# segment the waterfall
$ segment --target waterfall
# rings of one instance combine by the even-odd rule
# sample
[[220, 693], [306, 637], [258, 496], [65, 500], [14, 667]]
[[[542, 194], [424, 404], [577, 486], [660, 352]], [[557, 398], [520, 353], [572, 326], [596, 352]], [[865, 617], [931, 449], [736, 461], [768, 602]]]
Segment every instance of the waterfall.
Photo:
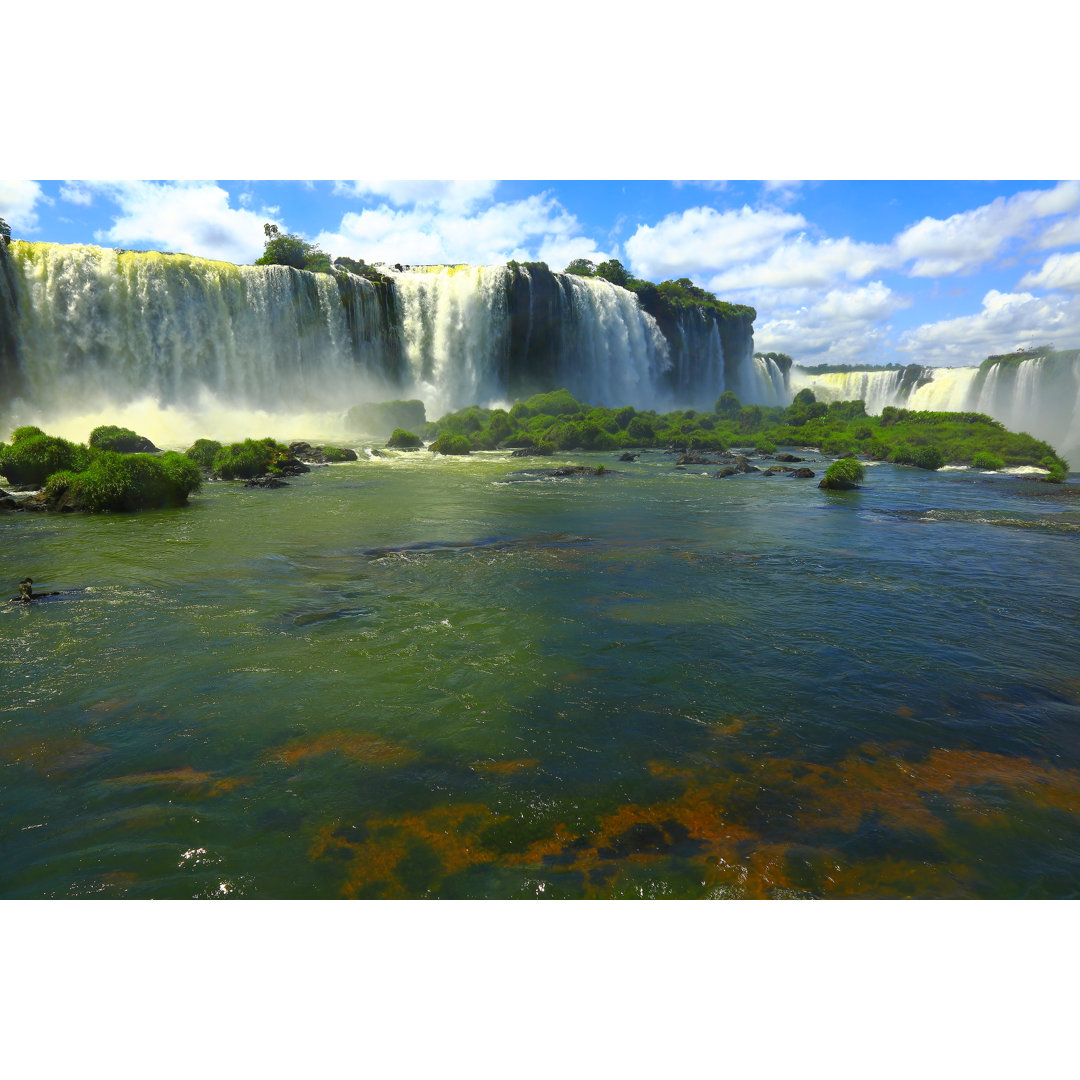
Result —
[[252, 420], [332, 415], [341, 411], [340, 402], [390, 390], [397, 383], [386, 347], [386, 311], [372, 283], [350, 276], [314, 275], [279, 266], [239, 266], [184, 255], [120, 251], [89, 246], [18, 242], [11, 244], [19, 312], [18, 365], [9, 409], [16, 422], [31, 418], [49, 419], [56, 431], [85, 439], [85, 423], [100, 416], [154, 416], [160, 428], [186, 438], [192, 413], [219, 419], [225, 412], [248, 413]]
[[752, 321], [693, 307], [650, 314], [635, 293], [601, 279], [554, 273], [542, 264], [396, 268], [374, 282], [350, 273], [316, 274], [280, 266], [241, 266], [180, 254], [16, 241], [0, 257], [0, 426], [33, 423], [80, 441], [99, 423], [115, 423], [141, 430], [162, 445], [186, 445], [201, 436], [229, 439], [262, 433], [282, 437], [345, 437], [345, 413], [356, 404], [393, 398], [422, 398], [431, 417], [472, 404], [499, 405], [563, 385], [587, 404], [666, 410], [676, 406], [710, 408], [723, 389], [734, 388], [744, 402], [783, 401], [784, 374], [771, 362], [753, 361]]
[[832, 372], [812, 375], [796, 366], [791, 371], [791, 384], [793, 393], [808, 387], [818, 400], [827, 402], [849, 400], [863, 400], [868, 413], [879, 414], [886, 405], [897, 405], [906, 401], [906, 396], [900, 392], [904, 373], [902, 369], [883, 369], [875, 371]]
[[488, 405], [506, 401], [510, 331], [505, 266], [454, 267], [413, 269], [393, 274], [401, 315], [401, 331], [410, 385], [406, 396], [424, 399], [430, 417], [474, 403]]
[[808, 387], [822, 402], [863, 399], [868, 413], [879, 414], [885, 406], [931, 411], [981, 412], [998, 420], [1011, 430], [1024, 431], [1049, 443], [1075, 466], [1080, 464], [1080, 356], [1073, 353], [1033, 357], [1015, 364], [991, 363], [982, 376], [978, 367], [881, 369], [871, 371], [811, 372], [794, 365], [790, 377], [792, 392]]
[[629, 404], [639, 408], [654, 407], [662, 395], [660, 378], [670, 365], [668, 347], [654, 319], [640, 309], [635, 295], [602, 279], [557, 274], [568, 302], [563, 311], [563, 338], [557, 365], [557, 383], [566, 387], [580, 400], [591, 404], [611, 407]]

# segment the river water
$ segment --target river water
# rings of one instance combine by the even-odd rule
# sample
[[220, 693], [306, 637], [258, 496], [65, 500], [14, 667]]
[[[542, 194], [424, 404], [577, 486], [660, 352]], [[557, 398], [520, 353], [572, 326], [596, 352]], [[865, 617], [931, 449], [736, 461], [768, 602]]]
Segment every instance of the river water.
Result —
[[[524, 461], [496, 453], [438, 460], [423, 452], [315, 469], [277, 492], [211, 482], [184, 509], [119, 516], [5, 514], [0, 520], [0, 553], [11, 593], [24, 574], [65, 596], [0, 610], [0, 896], [173, 898], [1074, 897], [1080, 892], [1080, 503], [1078, 489], [972, 472], [870, 466], [861, 491], [826, 494], [813, 481], [755, 474], [715, 480], [716, 465], [679, 469], [659, 451], [625, 464], [606, 453]], [[607, 466], [607, 475], [552, 479], [521, 471], [572, 463]]]

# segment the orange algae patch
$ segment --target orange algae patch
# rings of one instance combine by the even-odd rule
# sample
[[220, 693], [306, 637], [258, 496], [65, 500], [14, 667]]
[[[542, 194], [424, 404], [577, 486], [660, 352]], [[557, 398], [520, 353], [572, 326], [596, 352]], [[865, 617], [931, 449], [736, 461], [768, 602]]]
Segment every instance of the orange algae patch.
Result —
[[317, 833], [309, 850], [311, 859], [336, 858], [347, 860], [346, 878], [341, 891], [346, 898], [375, 893], [382, 898], [406, 898], [414, 893], [403, 879], [407, 861], [419, 852], [432, 864], [429, 874], [433, 887], [450, 875], [474, 865], [492, 861], [494, 853], [482, 848], [480, 834], [498, 819], [488, 807], [478, 804], [463, 804], [395, 817], [376, 817], [366, 820], [357, 841], [339, 827], [327, 825]]
[[76, 737], [54, 739], [22, 738], [0, 741], [0, 762], [11, 764], [25, 764], [38, 773], [75, 771], [91, 765], [110, 752], [107, 747]]
[[326, 754], [337, 754], [354, 760], [379, 764], [401, 764], [417, 757], [416, 751], [367, 733], [340, 731], [326, 733], [308, 741], [296, 740], [268, 753], [266, 758], [293, 764], [306, 758]]
[[539, 758], [523, 758], [521, 759], [499, 760], [482, 760], [471, 763], [471, 768], [480, 772], [498, 774], [511, 774], [524, 770], [535, 768], [541, 763]]
[[248, 782], [248, 778], [238, 777], [217, 778], [216, 774], [197, 770], [189, 766], [174, 769], [154, 771], [111, 778], [103, 782], [111, 785], [127, 787], [154, 786], [174, 787], [184, 789], [193, 789], [204, 788], [207, 795], [216, 795], [233, 789]]

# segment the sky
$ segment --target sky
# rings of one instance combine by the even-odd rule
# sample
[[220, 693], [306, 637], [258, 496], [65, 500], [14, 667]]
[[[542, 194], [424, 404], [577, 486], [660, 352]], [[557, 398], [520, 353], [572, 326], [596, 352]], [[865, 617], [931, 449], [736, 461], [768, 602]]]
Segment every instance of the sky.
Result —
[[1080, 346], [1080, 181], [570, 181], [420, 180], [228, 181], [0, 180], [0, 214], [20, 239], [178, 252], [247, 264], [262, 254], [266, 221], [304, 237], [331, 254], [387, 263], [489, 263], [539, 260], [560, 271], [574, 258], [619, 259], [636, 276], [655, 281], [683, 277], [727, 300], [756, 308], [755, 347], [789, 354], [799, 363], [976, 365], [989, 354], [1051, 342], [1061, 348]]

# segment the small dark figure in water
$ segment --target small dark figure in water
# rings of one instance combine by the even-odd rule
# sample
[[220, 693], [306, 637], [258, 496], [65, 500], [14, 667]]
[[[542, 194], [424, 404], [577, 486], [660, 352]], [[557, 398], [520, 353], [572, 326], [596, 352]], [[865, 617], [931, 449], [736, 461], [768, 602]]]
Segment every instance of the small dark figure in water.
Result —
[[40, 599], [46, 597], [50, 597], [62, 595], [62, 593], [54, 591], [50, 592], [43, 592], [33, 593], [33, 580], [29, 577], [19, 582], [19, 595], [10, 599], [10, 603], [30, 603], [34, 600]]

